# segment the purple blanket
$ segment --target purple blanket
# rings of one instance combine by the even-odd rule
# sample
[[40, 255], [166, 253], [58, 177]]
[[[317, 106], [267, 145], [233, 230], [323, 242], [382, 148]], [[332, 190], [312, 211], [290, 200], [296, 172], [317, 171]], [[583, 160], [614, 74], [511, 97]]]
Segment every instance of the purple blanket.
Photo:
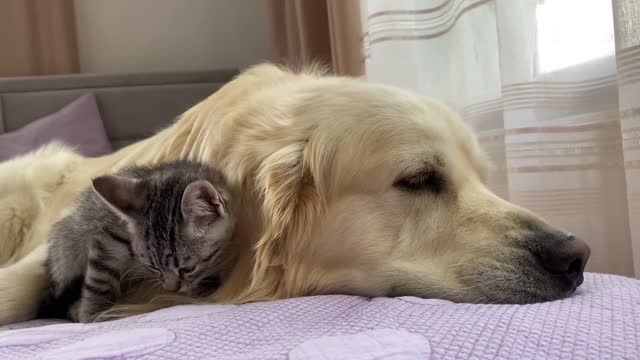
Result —
[[228, 305], [180, 306], [122, 320], [88, 325], [76, 324], [58, 324], [43, 326], [42, 322], [32, 322], [0, 328], [0, 359], [207, 359], [550, 359], [640, 359], [640, 281], [612, 275], [587, 274], [584, 284], [571, 299], [532, 305], [485, 305], [459, 304], [438, 300], [428, 300], [410, 297], [370, 299], [346, 296], [320, 296], [238, 306]]

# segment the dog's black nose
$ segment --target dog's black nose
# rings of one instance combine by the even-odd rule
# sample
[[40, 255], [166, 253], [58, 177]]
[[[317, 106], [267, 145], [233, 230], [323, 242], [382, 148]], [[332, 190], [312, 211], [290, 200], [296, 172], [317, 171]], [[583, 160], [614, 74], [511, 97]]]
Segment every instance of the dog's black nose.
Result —
[[583, 272], [590, 254], [590, 248], [584, 241], [571, 235], [563, 234], [554, 234], [553, 240], [545, 242], [543, 246], [542, 251], [538, 254], [543, 267], [554, 275], [563, 276], [576, 286], [579, 286], [583, 280]]

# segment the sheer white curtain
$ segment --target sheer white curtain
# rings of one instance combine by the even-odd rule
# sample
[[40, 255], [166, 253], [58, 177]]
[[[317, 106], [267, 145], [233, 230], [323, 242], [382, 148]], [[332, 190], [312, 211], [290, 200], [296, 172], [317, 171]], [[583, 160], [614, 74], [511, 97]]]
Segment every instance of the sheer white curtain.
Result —
[[492, 188], [500, 195], [537, 212], [554, 224], [564, 227], [585, 239], [592, 246], [592, 258], [587, 270], [639, 276], [640, 269], [640, 0], [370, 0], [362, 2], [367, 76], [370, 81], [392, 84], [432, 96], [459, 110], [477, 131], [482, 144], [493, 160]]

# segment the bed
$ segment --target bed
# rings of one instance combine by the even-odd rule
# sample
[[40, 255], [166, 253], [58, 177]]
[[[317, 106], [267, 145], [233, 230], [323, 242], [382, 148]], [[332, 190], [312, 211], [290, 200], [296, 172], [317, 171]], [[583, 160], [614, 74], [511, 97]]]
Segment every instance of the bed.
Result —
[[[558, 301], [531, 305], [457, 304], [441, 300], [408, 297], [394, 298], [365, 298], [342, 295], [329, 295], [241, 305], [184, 305], [125, 319], [95, 324], [72, 324], [56, 320], [37, 320], [0, 327], [0, 359], [366, 359], [640, 359], [640, 281], [615, 275], [586, 274], [584, 283], [573, 297]], [[95, 96], [108, 138], [115, 149], [146, 137], [165, 126], [180, 113], [220, 87], [235, 75], [234, 69], [199, 72], [123, 75], [84, 75], [0, 80], [0, 133], [13, 131], [57, 109], [81, 95], [91, 91]]]
[[89, 93], [94, 94], [107, 135], [114, 148], [117, 149], [149, 136], [167, 125], [183, 112], [218, 89], [238, 73], [235, 69], [225, 70], [129, 74], [87, 74], [59, 76], [0, 78], [0, 134], [14, 131], [40, 118], [58, 110], [82, 95]]

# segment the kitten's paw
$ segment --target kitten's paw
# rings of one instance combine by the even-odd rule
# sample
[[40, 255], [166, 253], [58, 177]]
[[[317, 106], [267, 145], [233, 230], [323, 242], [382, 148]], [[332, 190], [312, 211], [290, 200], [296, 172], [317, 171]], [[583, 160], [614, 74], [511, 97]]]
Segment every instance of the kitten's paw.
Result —
[[72, 306], [69, 311], [72, 321], [82, 323], [90, 323], [99, 321], [98, 319], [99, 315], [105, 310], [84, 301], [80, 301]]
[[77, 314], [72, 316], [72, 320], [76, 322], [83, 323], [91, 323], [96, 322], [96, 320], [98, 316], [98, 314], [92, 313], [88, 313], [78, 312]]
[[69, 309], [68, 314], [70, 319], [74, 322], [82, 322], [79, 318], [79, 312], [80, 304], [79, 302], [75, 302]]

